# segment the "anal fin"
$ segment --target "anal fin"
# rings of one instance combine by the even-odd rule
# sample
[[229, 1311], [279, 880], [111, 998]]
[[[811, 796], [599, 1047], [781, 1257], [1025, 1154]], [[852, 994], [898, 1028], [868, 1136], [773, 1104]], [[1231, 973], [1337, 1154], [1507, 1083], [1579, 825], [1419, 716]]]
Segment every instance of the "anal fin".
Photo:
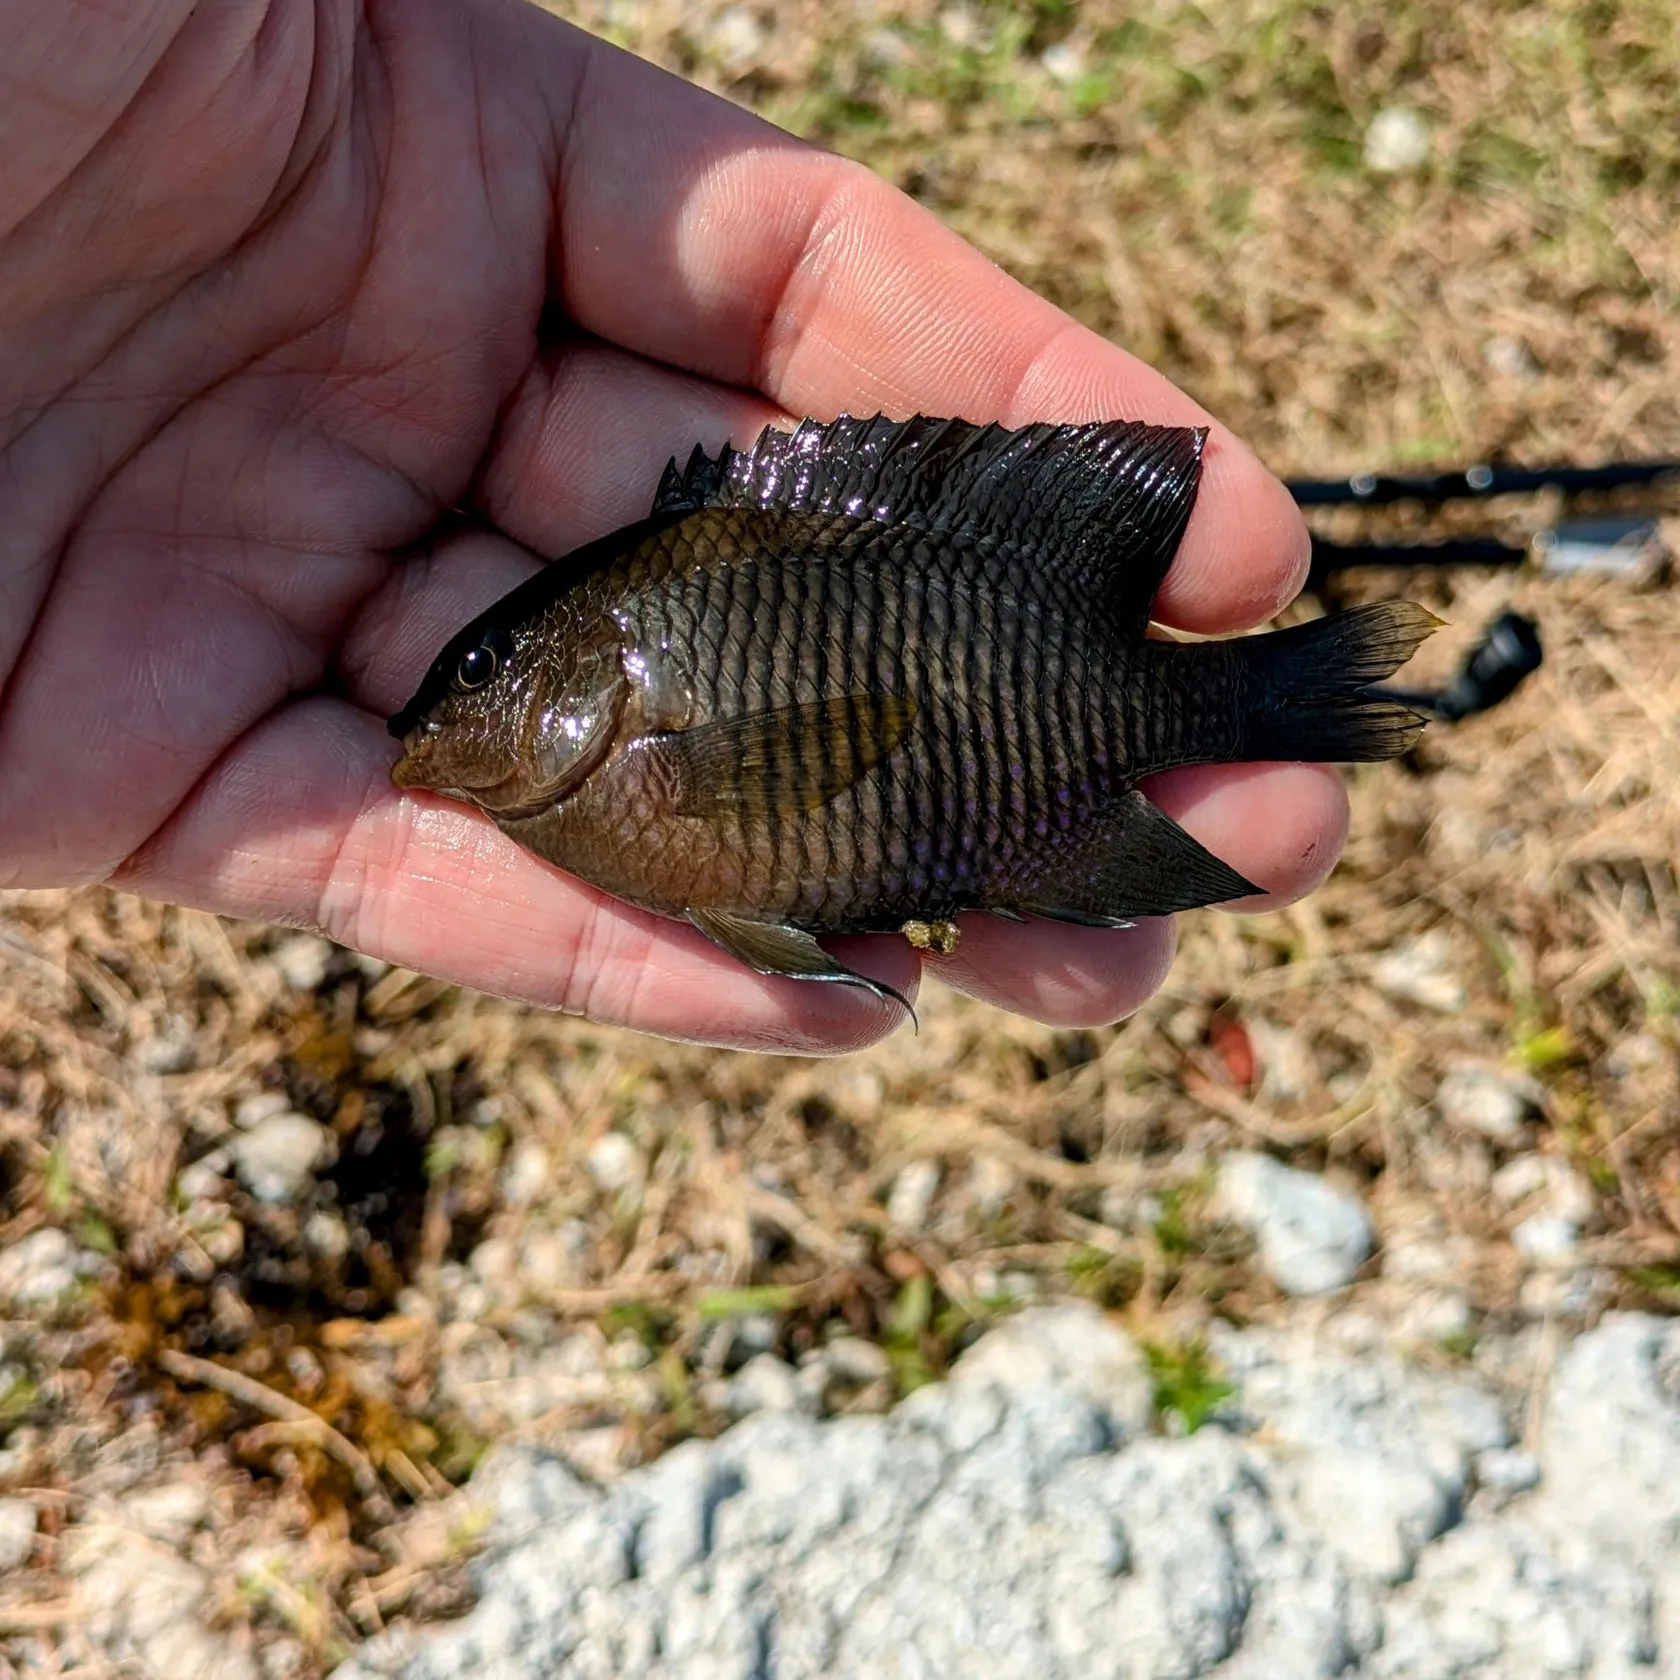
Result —
[[854, 985], [901, 1006], [916, 1024], [917, 1016], [909, 1000], [894, 988], [850, 970], [830, 956], [810, 933], [785, 924], [759, 921], [725, 911], [691, 908], [687, 914], [693, 925], [731, 955], [759, 974]]
[[1126, 795], [1118, 812], [1091, 825], [1086, 837], [1058, 854], [1029, 891], [1014, 899], [1015, 908], [1050, 918], [1084, 925], [1119, 927], [1140, 916], [1159, 916], [1227, 901], [1263, 891], [1203, 847], [1136, 789]]

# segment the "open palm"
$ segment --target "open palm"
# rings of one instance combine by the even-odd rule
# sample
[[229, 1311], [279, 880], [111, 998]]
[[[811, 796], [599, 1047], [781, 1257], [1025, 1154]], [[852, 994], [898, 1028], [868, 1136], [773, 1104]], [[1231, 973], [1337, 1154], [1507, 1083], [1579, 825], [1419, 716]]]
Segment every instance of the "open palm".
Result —
[[[808, 147], [516, 0], [0, 0], [0, 884], [112, 883], [222, 912], [317, 927], [358, 949], [488, 989], [680, 1037], [807, 1051], [849, 1049], [897, 1025], [898, 1013], [859, 991], [756, 977], [691, 931], [616, 903], [528, 857], [474, 812], [392, 788], [384, 721], [452, 630], [547, 557], [644, 512], [664, 459], [802, 414], [935, 412], [981, 419], [1206, 418], [1163, 380], [1008, 280], [914, 205], [857, 167]], [[1306, 544], [1289, 497], [1227, 433], [1215, 430], [1200, 506], [1159, 608], [1164, 619], [1203, 632], [1266, 618], [1297, 588]], [[1159, 984], [1172, 949], [1170, 923], [1107, 933], [980, 919], [938, 971], [953, 983], [1019, 1011], [1070, 1025], [1118, 1018]], [[1150, 792], [1244, 875], [1289, 895], [1317, 883], [1340, 846], [1346, 807], [1334, 772], [1293, 766], [1184, 771]], [[911, 990], [918, 958], [900, 940], [844, 941], [851, 964]]]

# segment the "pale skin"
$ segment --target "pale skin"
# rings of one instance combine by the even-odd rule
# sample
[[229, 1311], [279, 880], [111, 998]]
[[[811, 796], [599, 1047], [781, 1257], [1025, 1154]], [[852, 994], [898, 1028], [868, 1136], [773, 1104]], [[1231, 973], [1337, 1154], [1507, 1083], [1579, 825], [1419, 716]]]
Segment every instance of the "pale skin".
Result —
[[[610, 900], [524, 854], [474, 811], [390, 785], [396, 748], [383, 727], [449, 633], [549, 557], [644, 513], [664, 460], [803, 414], [928, 412], [1015, 423], [1119, 416], [1203, 424], [1209, 417], [1158, 375], [1025, 291], [883, 182], [511, 0], [0, 0], [0, 886], [101, 883], [226, 914], [311, 927], [373, 955], [495, 992], [676, 1038], [809, 1053], [848, 1051], [899, 1027], [902, 1012], [860, 990], [757, 977], [690, 930]], [[1070, 1027], [1120, 1019], [1162, 984], [1174, 945], [1170, 920], [1104, 932], [978, 917], [946, 957], [886, 936], [835, 942], [843, 961], [912, 995], [921, 968], [1009, 1010]], [[1308, 546], [1294, 503], [1242, 445], [1216, 424], [1200, 500], [1157, 616], [1201, 633], [1259, 623], [1299, 588]], [[1320, 883], [1345, 838], [1346, 800], [1336, 771], [1296, 765], [1177, 771], [1149, 793], [1217, 854], [1282, 902]]]

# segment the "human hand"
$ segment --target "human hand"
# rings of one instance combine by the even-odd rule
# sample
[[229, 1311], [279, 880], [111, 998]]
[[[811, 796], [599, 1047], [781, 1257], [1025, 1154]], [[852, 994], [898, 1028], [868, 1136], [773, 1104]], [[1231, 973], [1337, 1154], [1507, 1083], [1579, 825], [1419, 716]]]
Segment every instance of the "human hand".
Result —
[[[927, 412], [1001, 421], [1208, 418], [1161, 378], [1004, 277], [917, 206], [856, 166], [808, 147], [516, 0], [269, 0], [0, 1], [0, 634], [0, 884], [111, 884], [224, 913], [310, 926], [380, 957], [489, 990], [672, 1036], [802, 1053], [852, 1049], [896, 1027], [901, 1013], [864, 992], [753, 975], [690, 929], [635, 910], [537, 862], [466, 807], [395, 790], [385, 723], [446, 637], [548, 556], [644, 514], [664, 460], [805, 415]], [[1259, 623], [1300, 587], [1307, 542], [1292, 500], [1229, 434], [1215, 426], [1196, 515], [1157, 608], [1164, 621], [1205, 633]], [[973, 917], [940, 976], [1006, 1008], [1066, 1026], [1118, 1019], [1162, 983], [1174, 944], [1170, 919], [1116, 932]], [[1242, 874], [1292, 897], [1327, 874], [1346, 830], [1341, 778], [1319, 766], [1242, 766], [1173, 772], [1150, 795]], [[920, 961], [900, 938], [837, 941], [842, 960], [909, 993]]]

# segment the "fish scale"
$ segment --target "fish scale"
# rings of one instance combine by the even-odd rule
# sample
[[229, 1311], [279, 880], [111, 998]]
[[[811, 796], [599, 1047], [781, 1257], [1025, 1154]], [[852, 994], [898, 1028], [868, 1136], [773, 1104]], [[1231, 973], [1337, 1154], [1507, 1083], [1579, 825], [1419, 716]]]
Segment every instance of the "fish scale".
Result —
[[1359, 760], [1404, 752], [1424, 722], [1407, 706], [1368, 691], [1409, 656], [1435, 622], [1419, 607], [1395, 601], [1261, 636], [1186, 646], [1147, 638], [1150, 611], [1193, 509], [1207, 434], [1126, 421], [1010, 429], [923, 417], [901, 422], [842, 418], [667, 467], [649, 517], [559, 560], [454, 636], [392, 727], [407, 748], [394, 779], [475, 803], [531, 852], [634, 904], [689, 921], [760, 972], [888, 989], [843, 967], [818, 944], [817, 934], [886, 930], [979, 910], [1105, 926], [1228, 900], [1260, 890], [1162, 815], [1137, 789], [1141, 777], [1175, 765], [1265, 759]]

